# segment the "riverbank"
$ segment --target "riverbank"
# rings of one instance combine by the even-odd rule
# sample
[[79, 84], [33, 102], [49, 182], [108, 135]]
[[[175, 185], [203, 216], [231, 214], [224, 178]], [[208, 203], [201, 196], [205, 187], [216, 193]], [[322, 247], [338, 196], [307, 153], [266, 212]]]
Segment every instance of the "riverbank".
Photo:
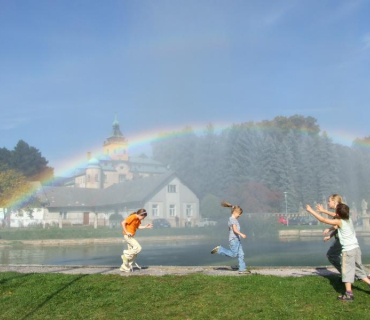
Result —
[[[0, 272], [15, 272], [28, 274], [33, 273], [82, 274], [94, 274], [132, 276], [143, 276], [148, 275], [153, 276], [176, 275], [202, 274], [212, 276], [246, 276], [239, 274], [237, 269], [229, 266], [142, 266], [141, 270], [135, 267], [134, 271], [129, 273], [121, 272], [117, 266], [57, 266], [35, 265], [0, 265]], [[290, 276], [294, 277], [311, 276], [326, 276], [339, 275], [337, 271], [331, 267], [252, 267], [250, 275], [260, 275], [285, 277]]]

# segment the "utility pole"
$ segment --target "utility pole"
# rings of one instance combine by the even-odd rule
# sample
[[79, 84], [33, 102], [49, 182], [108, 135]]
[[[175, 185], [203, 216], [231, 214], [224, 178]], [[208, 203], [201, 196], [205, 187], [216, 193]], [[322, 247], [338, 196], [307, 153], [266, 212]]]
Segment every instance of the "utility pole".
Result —
[[287, 214], [287, 193], [289, 193], [285, 191], [284, 193], [283, 191], [285, 198], [285, 206], [286, 208], [285, 213], [286, 211], [287, 226], [289, 225], [289, 220]]

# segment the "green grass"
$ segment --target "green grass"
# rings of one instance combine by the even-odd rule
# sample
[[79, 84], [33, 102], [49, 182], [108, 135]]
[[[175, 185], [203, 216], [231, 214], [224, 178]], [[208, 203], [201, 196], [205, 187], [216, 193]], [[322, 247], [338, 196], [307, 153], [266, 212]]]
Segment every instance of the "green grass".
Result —
[[338, 302], [335, 297], [342, 292], [343, 286], [339, 277], [322, 277], [316, 276], [297, 278], [253, 275], [249, 276], [208, 276], [199, 274], [186, 276], [165, 276], [161, 277], [143, 276], [122, 277], [118, 275], [73, 275], [51, 274], [22, 274], [9, 272], [0, 274], [0, 319], [171, 319], [370, 319], [369, 290], [365, 284], [356, 281], [354, 288], [355, 301], [351, 303]]

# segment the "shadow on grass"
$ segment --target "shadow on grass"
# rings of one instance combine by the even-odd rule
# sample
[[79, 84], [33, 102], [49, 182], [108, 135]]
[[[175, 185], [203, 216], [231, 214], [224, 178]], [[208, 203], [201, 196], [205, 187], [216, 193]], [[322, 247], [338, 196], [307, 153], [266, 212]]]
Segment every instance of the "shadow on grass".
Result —
[[25, 277], [30, 276], [30, 274], [22, 274], [18, 273], [17, 275], [7, 278], [3, 279], [0, 281], [0, 285], [2, 285], [9, 281], [14, 280], [12, 279], [17, 279]]
[[[363, 289], [358, 287], [359, 286], [352, 285], [352, 289], [357, 289], [355, 290], [360, 291], [366, 294], [370, 295], [370, 289], [366, 290]], [[359, 281], [361, 281], [360, 279]]]
[[65, 285], [50, 295], [41, 303], [37, 305], [34, 309], [23, 317], [20, 319], [27, 319], [27, 318], [32, 316], [47, 303], [61, 292], [70, 286], [74, 283], [87, 276], [88, 275], [84, 274], [74, 279], [70, 282]]
[[341, 294], [344, 293], [345, 289], [344, 284], [342, 281], [341, 275], [339, 273], [330, 271], [331, 270], [327, 270], [327, 268], [316, 268], [316, 274], [325, 278], [328, 279], [332, 287], [333, 287], [336, 292]]

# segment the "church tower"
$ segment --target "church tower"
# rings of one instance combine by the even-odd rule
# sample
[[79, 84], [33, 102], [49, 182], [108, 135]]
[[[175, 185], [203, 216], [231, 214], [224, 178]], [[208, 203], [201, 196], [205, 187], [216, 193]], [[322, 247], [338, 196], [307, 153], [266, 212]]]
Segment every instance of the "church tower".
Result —
[[120, 130], [119, 121], [118, 123], [117, 116], [115, 116], [115, 120], [114, 120], [112, 128], [113, 128], [112, 135], [105, 141], [103, 146], [104, 150], [104, 154], [109, 155], [112, 160], [128, 160], [128, 142], [123, 135]]

